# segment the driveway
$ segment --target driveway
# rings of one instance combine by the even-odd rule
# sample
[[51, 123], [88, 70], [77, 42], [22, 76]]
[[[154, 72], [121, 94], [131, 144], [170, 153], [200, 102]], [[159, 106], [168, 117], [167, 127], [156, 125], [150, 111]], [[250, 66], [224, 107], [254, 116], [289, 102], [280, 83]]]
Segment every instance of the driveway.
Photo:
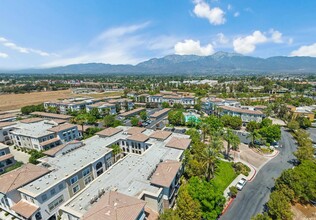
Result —
[[294, 159], [293, 152], [295, 152], [297, 147], [293, 138], [288, 132], [282, 128], [282, 134], [281, 141], [283, 147], [279, 149], [279, 154], [274, 158], [265, 164], [259, 171], [256, 177], [253, 181], [248, 183], [241, 192], [239, 192], [236, 198], [227, 210], [224, 215], [219, 218], [222, 220], [231, 220], [235, 219], [248, 220], [253, 216], [259, 213], [263, 212], [265, 204], [269, 199], [270, 194], [271, 190], [274, 186], [274, 179], [280, 176], [283, 171], [293, 167], [293, 165], [287, 161]]
[[16, 161], [20, 161], [24, 163], [28, 163], [30, 155], [21, 151], [19, 151], [15, 150], [13, 146], [8, 147], [10, 148], [11, 153], [14, 157]]
[[316, 128], [309, 128], [308, 131], [310, 134], [311, 140], [312, 138], [313, 143], [316, 143]]

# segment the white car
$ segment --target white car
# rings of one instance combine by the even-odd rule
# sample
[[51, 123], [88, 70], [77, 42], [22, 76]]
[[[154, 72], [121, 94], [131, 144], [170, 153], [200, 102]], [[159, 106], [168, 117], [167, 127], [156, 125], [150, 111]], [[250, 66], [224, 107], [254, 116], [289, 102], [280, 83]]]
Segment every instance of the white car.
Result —
[[239, 181], [236, 186], [237, 189], [241, 191], [246, 184], [247, 180], [244, 178], [243, 178], [240, 180]]

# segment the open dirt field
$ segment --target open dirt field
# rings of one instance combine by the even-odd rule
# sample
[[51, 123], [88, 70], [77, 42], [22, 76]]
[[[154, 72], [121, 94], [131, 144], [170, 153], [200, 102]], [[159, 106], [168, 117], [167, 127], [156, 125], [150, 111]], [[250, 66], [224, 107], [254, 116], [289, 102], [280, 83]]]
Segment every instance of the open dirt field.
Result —
[[0, 111], [3, 111], [19, 109], [24, 106], [29, 105], [38, 104], [42, 103], [46, 101], [53, 101], [59, 99], [69, 98], [70, 97], [87, 96], [95, 98], [99, 98], [109, 96], [113, 96], [120, 95], [123, 93], [117, 92], [110, 93], [96, 94], [82, 95], [78, 94], [74, 94], [69, 90], [62, 90], [60, 91], [59, 91], [36, 92], [23, 94], [10, 94], [0, 95]]
[[291, 208], [294, 215], [293, 218], [295, 220], [316, 220], [316, 207], [309, 204], [307, 205], [302, 205], [298, 203], [291, 207]]

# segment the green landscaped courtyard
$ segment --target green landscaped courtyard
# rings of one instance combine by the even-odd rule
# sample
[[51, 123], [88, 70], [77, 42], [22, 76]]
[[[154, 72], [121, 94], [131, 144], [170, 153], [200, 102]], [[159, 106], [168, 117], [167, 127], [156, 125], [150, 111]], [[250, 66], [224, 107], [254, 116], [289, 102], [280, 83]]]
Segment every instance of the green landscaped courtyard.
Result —
[[227, 162], [220, 160], [219, 161], [217, 164], [218, 167], [217, 168], [215, 172], [215, 176], [214, 179], [211, 180], [211, 182], [218, 191], [224, 192], [224, 191], [237, 176], [237, 175], [234, 170], [231, 162]]

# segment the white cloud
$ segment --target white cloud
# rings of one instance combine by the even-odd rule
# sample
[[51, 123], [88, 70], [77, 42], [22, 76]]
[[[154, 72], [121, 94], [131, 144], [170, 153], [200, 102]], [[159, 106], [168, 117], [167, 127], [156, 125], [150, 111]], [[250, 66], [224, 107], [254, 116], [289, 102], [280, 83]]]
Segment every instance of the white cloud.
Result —
[[296, 50], [295, 50], [291, 52], [291, 56], [307, 56], [316, 57], [316, 43], [313, 44], [304, 46], [302, 46]]
[[271, 29], [270, 31], [271, 35], [271, 41], [275, 43], [283, 43], [282, 34], [281, 32]]
[[227, 9], [228, 10], [232, 10], [233, 8], [231, 4], [228, 4]]
[[143, 33], [142, 30], [147, 28], [150, 22], [146, 22], [141, 24], [135, 24], [128, 26], [124, 26], [114, 27], [106, 30], [91, 40], [84, 49], [80, 48], [74, 52], [71, 52], [63, 56], [56, 60], [42, 64], [43, 67], [62, 66], [71, 64], [96, 62], [100, 63], [119, 64], [136, 64], [153, 56], [151, 53], [155, 56], [163, 56], [172, 53], [175, 43], [179, 41], [176, 37], [164, 35], [152, 36]]
[[211, 24], [216, 25], [220, 25], [225, 23], [226, 22], [225, 15], [224, 11], [221, 8], [217, 7], [212, 8], [203, 0], [196, 0], [195, 2], [194, 0], [195, 6], [193, 12], [197, 17], [204, 18], [208, 19]]
[[0, 58], [7, 58], [8, 56], [8, 54], [0, 52]]
[[288, 44], [291, 45], [293, 42], [294, 41], [293, 38], [289, 38], [288, 40]]
[[0, 37], [0, 42], [2, 45], [11, 49], [17, 51], [21, 53], [33, 53], [37, 54], [41, 56], [47, 56], [54, 55], [41, 50], [30, 48], [23, 47], [19, 46], [14, 43], [3, 37]]
[[234, 17], [239, 17], [240, 13], [239, 12], [235, 12], [234, 15]]
[[230, 41], [229, 40], [223, 33], [218, 33], [217, 36], [217, 42], [221, 44], [226, 44]]
[[123, 26], [111, 28], [107, 30], [100, 34], [97, 38], [97, 40], [102, 40], [112, 38], [120, 37], [126, 35], [126, 34], [130, 34], [145, 28], [151, 23], [148, 21], [140, 24], [131, 25], [127, 26]]
[[283, 43], [284, 41], [282, 34], [282, 33], [276, 30], [271, 29], [268, 33], [269, 34], [259, 31], [255, 31], [250, 35], [243, 37], [239, 37], [234, 39], [233, 43], [234, 51], [243, 54], [248, 54], [254, 52], [256, 48], [256, 45], [266, 43]]
[[210, 55], [214, 53], [214, 49], [212, 45], [213, 44], [208, 44], [205, 46], [204, 47], [200, 45], [200, 41], [196, 41], [189, 39], [188, 40], [184, 40], [184, 42], [178, 42], [174, 47], [175, 53], [181, 55], [194, 55], [205, 56]]

